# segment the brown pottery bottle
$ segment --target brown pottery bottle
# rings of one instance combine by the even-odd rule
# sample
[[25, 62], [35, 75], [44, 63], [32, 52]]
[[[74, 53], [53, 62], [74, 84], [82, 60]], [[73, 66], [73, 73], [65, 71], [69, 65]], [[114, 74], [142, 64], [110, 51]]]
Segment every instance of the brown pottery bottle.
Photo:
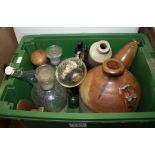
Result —
[[133, 61], [137, 51], [138, 45], [139, 43], [135, 40], [132, 41], [127, 44], [122, 48], [118, 51], [114, 57], [116, 59], [122, 61], [122, 62], [127, 69], [129, 69]]
[[140, 103], [141, 93], [140, 87], [134, 76], [126, 69], [122, 62], [116, 59], [107, 59], [103, 64], [92, 69], [87, 73], [86, 77], [80, 86], [80, 110], [83, 112], [126, 112], [135, 111], [139, 104]]

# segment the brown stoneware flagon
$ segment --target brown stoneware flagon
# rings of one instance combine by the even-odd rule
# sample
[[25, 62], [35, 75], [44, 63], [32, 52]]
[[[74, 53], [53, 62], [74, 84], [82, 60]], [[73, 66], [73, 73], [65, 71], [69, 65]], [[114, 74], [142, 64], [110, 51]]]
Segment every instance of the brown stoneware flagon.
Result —
[[132, 41], [127, 44], [116, 53], [114, 57], [116, 59], [122, 61], [122, 62], [127, 69], [129, 69], [134, 59], [137, 52], [138, 45], [139, 43], [135, 40]]
[[141, 93], [140, 87], [134, 76], [125, 68], [122, 62], [116, 59], [108, 59], [101, 65], [92, 69], [88, 72], [86, 77], [80, 86], [80, 100], [81, 100], [80, 104], [80, 108], [82, 112], [126, 112], [135, 111], [139, 104], [140, 103]]

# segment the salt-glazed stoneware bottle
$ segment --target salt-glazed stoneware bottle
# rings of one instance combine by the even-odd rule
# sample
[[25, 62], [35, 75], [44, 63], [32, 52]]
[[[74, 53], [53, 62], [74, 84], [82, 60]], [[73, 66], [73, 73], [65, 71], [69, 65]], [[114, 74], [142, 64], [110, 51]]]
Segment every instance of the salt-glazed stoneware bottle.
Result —
[[111, 58], [112, 54], [112, 52], [109, 42], [104, 40], [103, 40], [96, 42], [91, 45], [89, 52], [88, 59], [88, 63], [90, 67], [94, 67], [101, 64], [106, 60], [110, 58]]
[[139, 42], [135, 40], [132, 41], [127, 44], [116, 53], [114, 57], [116, 59], [122, 61], [122, 62], [127, 69], [129, 69], [134, 59], [137, 52], [137, 50]]
[[82, 83], [81, 83], [79, 91], [80, 93], [80, 108], [81, 112], [128, 112], [135, 111], [137, 108], [140, 102], [141, 94], [141, 90], [139, 85], [137, 81], [130, 71], [128, 71], [120, 60], [114, 59], [107, 59], [103, 64], [92, 69], [88, 72], [86, 77]]

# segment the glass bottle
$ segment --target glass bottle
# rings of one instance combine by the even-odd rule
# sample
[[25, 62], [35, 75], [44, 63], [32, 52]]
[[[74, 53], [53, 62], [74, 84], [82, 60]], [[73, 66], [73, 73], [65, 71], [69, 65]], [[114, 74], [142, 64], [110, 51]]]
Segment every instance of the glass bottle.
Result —
[[25, 71], [21, 68], [20, 69], [16, 69], [10, 66], [9, 66], [5, 68], [5, 74], [7, 75], [11, 75], [17, 78], [19, 78], [27, 81], [31, 84], [33, 84], [37, 82], [36, 78], [35, 77], [35, 70], [31, 70]]
[[25, 74], [30, 71], [24, 71], [21, 69], [16, 69], [10, 66], [5, 69], [5, 73], [8, 75], [11, 75], [18, 78], [21, 78], [33, 84], [33, 87], [31, 92], [33, 103], [34, 103], [36, 107], [44, 107], [45, 109], [45, 111], [56, 112], [66, 112], [68, 109], [68, 100], [66, 88], [62, 87], [57, 81], [55, 77], [55, 73], [54, 68], [50, 65], [44, 64], [46, 65], [39, 66], [36, 70], [34, 75], [33, 73], [33, 81], [31, 76], [26, 76], [30, 74]]
[[79, 57], [85, 64], [87, 68], [87, 70], [89, 70], [88, 57], [89, 51], [89, 47], [83, 44], [85, 43], [81, 42], [79, 43], [78, 43], [75, 49], [75, 53], [78, 54], [79, 52]]
[[[76, 108], [80, 107], [79, 106], [79, 86], [75, 86], [77, 87], [67, 88], [68, 96], [69, 96], [68, 99], [69, 107], [73, 109]], [[89, 49], [86, 45], [85, 46], [83, 42], [79, 42], [81, 43], [78, 43], [75, 49], [75, 57], [76, 57], [83, 61], [85, 64], [87, 68], [88, 71], [89, 67], [87, 63], [88, 53], [89, 53]]]

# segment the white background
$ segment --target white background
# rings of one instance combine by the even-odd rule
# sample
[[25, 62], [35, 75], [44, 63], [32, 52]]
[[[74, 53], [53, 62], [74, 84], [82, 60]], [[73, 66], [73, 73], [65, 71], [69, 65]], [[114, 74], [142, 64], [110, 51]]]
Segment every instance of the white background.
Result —
[[[93, 0], [89, 1], [79, 0], [45, 0], [41, 1], [29, 0], [24, 1], [16, 0], [10, 0], [0, 1], [0, 26], [27, 27], [35, 26], [36, 27], [75, 27], [132, 27], [155, 26], [154, 0], [141, 1], [131, 0], [116, 0], [118, 1], [110, 0]], [[0, 129], [0, 154], [5, 155], [26, 155], [30, 154], [37, 155], [100, 155], [147, 155], [154, 155], [155, 153], [154, 145], [155, 137], [155, 129], [141, 129], [136, 129]]]

